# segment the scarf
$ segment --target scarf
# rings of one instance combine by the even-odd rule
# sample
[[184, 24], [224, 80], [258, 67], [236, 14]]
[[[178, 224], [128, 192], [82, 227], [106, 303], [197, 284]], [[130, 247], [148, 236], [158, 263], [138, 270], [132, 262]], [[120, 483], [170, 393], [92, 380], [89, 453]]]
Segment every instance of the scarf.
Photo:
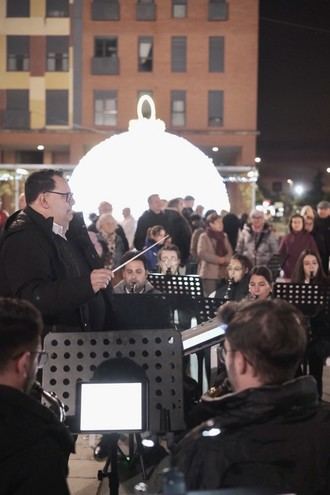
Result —
[[228, 252], [225, 246], [225, 236], [224, 232], [220, 232], [210, 229], [212, 228], [207, 228], [206, 231], [208, 236], [216, 241], [216, 244], [215, 251], [218, 256], [224, 256], [229, 253]]

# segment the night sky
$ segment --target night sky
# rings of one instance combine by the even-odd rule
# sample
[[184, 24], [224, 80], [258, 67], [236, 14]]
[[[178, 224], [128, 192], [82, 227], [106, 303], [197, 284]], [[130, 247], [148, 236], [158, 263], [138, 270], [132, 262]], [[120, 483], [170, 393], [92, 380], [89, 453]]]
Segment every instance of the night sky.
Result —
[[313, 161], [316, 155], [328, 159], [330, 167], [330, 0], [260, 0], [259, 88], [258, 128], [260, 132], [258, 143], [258, 152], [266, 164], [275, 161], [290, 159], [296, 160]]

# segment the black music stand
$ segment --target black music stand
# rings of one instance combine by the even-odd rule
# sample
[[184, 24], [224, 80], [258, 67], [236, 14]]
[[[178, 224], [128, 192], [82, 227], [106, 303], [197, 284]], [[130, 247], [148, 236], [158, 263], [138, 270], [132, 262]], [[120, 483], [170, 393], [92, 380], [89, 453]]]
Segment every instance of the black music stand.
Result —
[[[46, 335], [44, 346], [49, 355], [49, 360], [44, 368], [43, 379], [43, 387], [51, 392], [56, 390], [56, 394], [64, 402], [67, 415], [67, 422], [72, 432], [78, 432], [76, 405], [76, 382], [81, 381], [90, 381], [96, 367], [109, 358], [120, 357], [128, 357], [145, 370], [149, 384], [149, 423], [148, 430], [156, 434], [161, 434], [185, 430], [184, 417], [182, 367], [182, 344], [180, 332], [171, 329], [159, 330], [155, 331], [149, 330], [133, 330], [116, 332], [56, 333]], [[113, 495], [117, 493], [118, 485], [116, 478], [118, 473], [114, 472], [114, 479], [112, 483]]]
[[306, 316], [310, 318], [316, 315], [320, 309], [328, 314], [329, 314], [330, 287], [316, 284], [298, 283], [276, 283], [273, 288], [273, 296], [276, 298], [280, 298], [296, 306]]
[[200, 277], [196, 275], [171, 275], [154, 273], [150, 273], [148, 276], [150, 283], [158, 290], [163, 293], [168, 294], [180, 295], [193, 296], [202, 296], [203, 294], [202, 282]]

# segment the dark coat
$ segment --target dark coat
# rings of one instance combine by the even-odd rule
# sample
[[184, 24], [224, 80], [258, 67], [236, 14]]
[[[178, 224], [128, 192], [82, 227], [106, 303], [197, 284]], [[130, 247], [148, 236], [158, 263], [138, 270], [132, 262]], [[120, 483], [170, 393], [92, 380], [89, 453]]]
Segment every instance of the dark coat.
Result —
[[153, 226], [160, 225], [163, 227], [166, 232], [168, 232], [168, 223], [167, 218], [164, 212], [156, 213], [151, 210], [146, 210], [139, 218], [137, 222], [137, 227], [135, 232], [134, 241], [134, 245], [137, 250], [142, 250], [145, 243], [148, 228]]
[[303, 250], [308, 249], [315, 251], [318, 251], [315, 241], [311, 234], [305, 231], [301, 231], [296, 233], [292, 232], [283, 237], [280, 246], [279, 252], [281, 259], [281, 264], [286, 278], [291, 278], [297, 261], [300, 255]]
[[179, 249], [181, 257], [181, 264], [184, 265], [187, 263], [190, 253], [190, 247], [192, 232], [190, 225], [187, 219], [180, 213], [176, 209], [166, 208], [165, 213], [167, 220], [167, 224], [168, 226], [167, 231], [170, 235], [172, 239], [173, 244], [175, 244]]
[[314, 229], [312, 234], [314, 238], [318, 248], [320, 255], [324, 271], [327, 274], [329, 274], [329, 268], [330, 246], [330, 217], [325, 218], [317, 218], [314, 225]]
[[24, 393], [10, 387], [0, 385], [0, 468], [1, 474], [0, 495], [40, 495], [46, 493], [50, 495], [70, 495], [66, 480], [68, 472], [68, 458], [73, 449], [73, 440], [67, 429], [59, 422], [51, 411]]
[[[210, 420], [191, 432], [182, 442], [176, 457], [176, 462], [185, 475], [188, 490], [212, 490], [227, 487], [262, 487], [275, 489], [277, 493], [295, 493], [299, 495], [328, 495], [330, 491], [330, 406], [319, 405], [315, 381], [311, 376], [305, 376], [278, 386], [265, 386], [223, 396], [217, 400], [213, 400], [209, 407], [209, 417], [216, 416], [215, 420]], [[219, 428], [216, 435], [207, 435], [210, 428]]]
[[231, 301], [240, 301], [248, 295], [249, 291], [249, 275], [247, 274], [238, 282], [231, 282], [227, 279], [221, 279], [218, 284], [214, 297], [224, 300]]
[[0, 248], [0, 296], [16, 297], [28, 300], [34, 304], [41, 312], [47, 328], [58, 331], [69, 330], [73, 331], [82, 330], [102, 330], [99, 325], [103, 327], [101, 320], [108, 324], [110, 308], [110, 299], [111, 289], [102, 291], [94, 294], [90, 280], [90, 273], [93, 269], [103, 267], [90, 240], [84, 223], [80, 214], [75, 214], [67, 234], [70, 249], [72, 256], [72, 265], [68, 266], [64, 260], [60, 245], [67, 242], [61, 239], [52, 232], [53, 218], [46, 219], [28, 206], [24, 211], [17, 212], [8, 220]]

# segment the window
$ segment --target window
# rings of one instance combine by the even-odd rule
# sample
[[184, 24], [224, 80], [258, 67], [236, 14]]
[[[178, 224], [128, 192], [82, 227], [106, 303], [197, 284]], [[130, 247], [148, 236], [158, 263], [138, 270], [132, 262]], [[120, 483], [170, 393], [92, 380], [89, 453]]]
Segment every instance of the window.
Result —
[[187, 15], [187, 0], [172, 0], [172, 17], [175, 18], [185, 18]]
[[68, 36], [47, 36], [47, 71], [54, 71], [59, 72], [64, 71], [68, 71]]
[[224, 36], [218, 37], [209, 37], [209, 72], [224, 72]]
[[186, 72], [186, 37], [172, 37], [171, 44], [171, 66], [172, 72]]
[[29, 36], [7, 36], [7, 71], [29, 71]]
[[228, 18], [228, 5], [226, 1], [227, 0], [209, 0], [208, 13], [208, 19], [211, 20], [227, 20]]
[[[148, 102], [144, 102], [142, 106], [142, 114], [144, 118], [150, 118], [151, 116], [151, 110], [150, 106]], [[144, 95], [147, 95], [153, 97], [153, 91], [149, 90], [139, 90], [137, 94], [137, 104], [139, 99], [139, 98]]]
[[92, 61], [92, 74], [118, 74], [119, 70], [119, 64], [117, 46], [117, 37], [109, 37], [107, 38], [95, 38], [94, 45], [94, 57]]
[[6, 90], [6, 109], [4, 115], [4, 127], [8, 129], [29, 129], [29, 90]]
[[143, 21], [150, 20], [155, 20], [156, 16], [156, 7], [154, 3], [154, 0], [137, 0], [136, 9], [136, 19], [139, 20]]
[[69, 1], [67, 0], [46, 0], [46, 17], [68, 17], [69, 13]]
[[117, 91], [94, 91], [94, 124], [98, 126], [117, 126], [117, 116], [118, 112], [117, 107]]
[[68, 90], [46, 90], [46, 125], [57, 125], [62, 126], [68, 124]]
[[28, 0], [7, 0], [6, 11], [7, 18], [8, 17], [29, 17], [30, 15], [30, 1]]
[[138, 70], [141, 72], [151, 72], [153, 69], [153, 41], [152, 37], [140, 37], [138, 43]]
[[93, 0], [92, 5], [92, 20], [120, 20], [120, 8], [118, 0]]
[[172, 126], [177, 126], [177, 127], [185, 125], [186, 109], [186, 95], [185, 91], [177, 90], [173, 90], [175, 91], [171, 91], [171, 122]]
[[218, 127], [223, 125], [223, 101], [224, 97], [223, 92], [214, 90], [208, 92], [208, 125], [214, 127]]

